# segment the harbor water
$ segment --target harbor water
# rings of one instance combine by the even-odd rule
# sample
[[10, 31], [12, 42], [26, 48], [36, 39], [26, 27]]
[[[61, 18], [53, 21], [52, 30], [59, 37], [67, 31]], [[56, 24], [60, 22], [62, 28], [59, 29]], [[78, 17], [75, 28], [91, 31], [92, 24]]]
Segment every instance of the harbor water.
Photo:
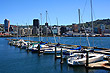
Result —
[[[106, 73], [110, 72], [110, 71], [102, 69], [91, 69], [87, 70], [84, 66], [68, 66], [67, 62], [65, 60], [63, 64], [60, 64], [60, 60], [59, 59], [55, 61], [54, 56], [55, 55], [44, 55], [38, 56], [38, 54], [36, 53], [30, 53], [32, 52], [26, 53], [28, 52], [24, 49], [22, 49], [12, 46], [8, 45], [8, 40], [6, 40], [7, 38], [0, 38], [0, 73], [88, 73], [86, 72], [91, 73]], [[55, 39], [54, 38], [55, 37], [48, 37], [48, 42], [50, 42], [51, 42], [55, 43], [55, 41], [56, 40], [56, 43], [60, 42], [60, 43], [64, 44], [79, 45], [80, 45], [80, 37], [60, 37], [60, 41], [58, 37], [56, 37], [56, 39]], [[110, 37], [93, 37], [95, 38], [89, 37], [90, 46], [93, 46], [93, 39], [94, 41], [94, 46], [106, 48], [110, 48]], [[81, 45], [85, 46], [89, 46], [86, 37], [81, 37]], [[39, 39], [38, 37], [34, 37], [26, 38], [28, 37], [23, 37], [19, 39], [29, 40], [27, 39], [29, 39], [33, 41], [38, 41]], [[47, 39], [46, 37], [42, 37], [42, 41], [43, 41], [47, 42], [46, 39]], [[15, 37], [13, 37], [12, 38], [8, 38], [11, 39]]]

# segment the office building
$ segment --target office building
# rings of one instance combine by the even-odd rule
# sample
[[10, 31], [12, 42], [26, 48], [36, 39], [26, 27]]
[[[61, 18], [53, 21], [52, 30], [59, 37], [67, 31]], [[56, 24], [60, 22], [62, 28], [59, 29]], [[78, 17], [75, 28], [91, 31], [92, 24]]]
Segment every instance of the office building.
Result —
[[5, 19], [4, 22], [4, 30], [5, 32], [9, 32], [10, 25], [10, 21], [7, 19]]
[[34, 19], [33, 22], [33, 34], [36, 35], [37, 34], [38, 36], [39, 28], [39, 20], [38, 19]]

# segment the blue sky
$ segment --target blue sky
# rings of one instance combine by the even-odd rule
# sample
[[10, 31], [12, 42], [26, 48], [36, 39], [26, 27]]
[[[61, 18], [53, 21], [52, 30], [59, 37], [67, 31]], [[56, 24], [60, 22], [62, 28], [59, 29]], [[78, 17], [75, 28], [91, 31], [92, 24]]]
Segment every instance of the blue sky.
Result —
[[[12, 25], [16, 25], [17, 22], [20, 25], [25, 25], [27, 23], [31, 25], [32, 25], [33, 21], [34, 18], [38, 18], [40, 21], [40, 13], [42, 13], [42, 22], [43, 24], [47, 21], [45, 21], [46, 15], [46, 9], [48, 12], [48, 21], [49, 25], [53, 25], [57, 23], [56, 18], [57, 16], [59, 25], [71, 25], [73, 23], [78, 23], [78, 9], [80, 9], [82, 17], [83, 22], [87, 22], [91, 21], [90, 12], [90, 0], [0, 0], [0, 23], [4, 23], [4, 19], [8, 19], [10, 20], [10, 24]], [[93, 6], [94, 20], [99, 19], [106, 19], [110, 18], [110, 0], [92, 0], [93, 2]], [[85, 10], [83, 14], [84, 7], [85, 9]], [[85, 5], [86, 3], [86, 7]], [[50, 18], [50, 22], [49, 20]]]

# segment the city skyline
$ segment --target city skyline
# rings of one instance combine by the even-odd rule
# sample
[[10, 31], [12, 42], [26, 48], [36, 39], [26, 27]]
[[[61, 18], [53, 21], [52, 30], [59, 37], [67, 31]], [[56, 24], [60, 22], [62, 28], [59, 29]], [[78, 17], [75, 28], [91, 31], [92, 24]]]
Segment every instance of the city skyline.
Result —
[[[46, 21], [46, 9], [48, 12], [48, 18], [47, 22], [52, 25], [53, 25], [57, 24], [57, 22], [56, 18], [58, 18], [58, 24], [60, 25], [72, 25], [72, 23], [78, 23], [78, 9], [82, 10], [81, 11], [81, 15], [83, 20], [83, 22], [87, 22], [91, 21], [90, 6], [90, 0], [73, 0], [75, 1], [71, 0], [67, 1], [68, 0], [15, 0], [17, 1], [13, 0], [2, 0], [0, 1], [1, 3], [1, 7], [0, 5], [1, 13], [0, 11], [1, 16], [0, 23], [4, 23], [4, 19], [8, 19], [10, 20], [10, 24], [12, 25], [16, 25], [18, 23], [20, 25], [26, 25], [26, 23], [30, 25], [33, 25], [33, 19], [37, 19], [41, 20], [40, 15], [41, 12], [42, 14], [42, 24], [44, 25]], [[93, 10], [94, 20], [101, 19], [106, 19], [110, 18], [110, 14], [109, 16], [110, 10], [108, 8], [110, 5], [109, 6], [110, 1], [108, 0], [104, 1], [106, 0], [100, 0], [102, 1], [96, 0], [92, 0], [93, 4]], [[85, 11], [83, 10], [85, 9]], [[83, 13], [83, 17], [82, 15]], [[83, 12], [84, 11], [84, 14]], [[40, 22], [41, 24], [41, 21]]]

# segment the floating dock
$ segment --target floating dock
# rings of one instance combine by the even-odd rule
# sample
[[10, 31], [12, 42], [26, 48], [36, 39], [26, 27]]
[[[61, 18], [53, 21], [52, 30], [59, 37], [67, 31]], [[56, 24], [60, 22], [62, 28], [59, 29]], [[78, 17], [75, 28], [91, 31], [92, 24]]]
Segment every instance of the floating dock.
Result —
[[92, 63], [88, 65], [88, 68], [93, 69], [97, 69], [95, 68], [100, 69], [106, 69], [110, 70], [110, 63], [109, 65], [108, 61], [102, 61], [100, 62]]
[[108, 55], [110, 55], [110, 49], [106, 50], [96, 51], [93, 52], [98, 53]]
[[[87, 61], [89, 60], [86, 61], [87, 65], [85, 65], [89, 68], [93, 69], [100, 68], [98, 69], [102, 68], [100, 69], [106, 69], [110, 70], [110, 63], [109, 65], [108, 61], [103, 61], [89, 64], [88, 63]], [[80, 46], [83, 48], [85, 48], [90, 49], [88, 48], [100, 49], [98, 51], [94, 51], [94, 53], [97, 53], [104, 54], [104, 58], [107, 59], [108, 59], [109, 56], [107, 55], [110, 55], [110, 49], [106, 48], [90, 47], [84, 46]], [[79, 45], [72, 45], [64, 44], [60, 44], [60, 48], [61, 48], [65, 49], [63, 48], [67, 48], [65, 50], [71, 49], [71, 48], [75, 47], [79, 47]], [[52, 54], [55, 54], [55, 59], [61, 59], [61, 65], [63, 62], [62, 55], [64, 54], [60, 53], [59, 54], [61, 55], [56, 55], [59, 53], [56, 52]], [[49, 41], [47, 45], [54, 46], [59, 43], [50, 43]], [[73, 51], [73, 53], [85, 53], [85, 51]], [[36, 43], [40, 42], [39, 41], [35, 41], [25, 40], [23, 41], [28, 41]], [[40, 53], [46, 53], [44, 51], [40, 51], [38, 52], [40, 56]], [[15, 39], [6, 39], [10, 41], [11, 40], [17, 40]], [[58, 47], [55, 47], [55, 48], [57, 52]], [[53, 51], [51, 50], [47, 52]], [[44, 41], [43, 43], [45, 43]], [[42, 49], [44, 49], [43, 47]], [[87, 51], [86, 53], [88, 53]], [[50, 53], [49, 52], [49, 54], [50, 54]], [[87, 56], [87, 55], [86, 54], [86, 56]], [[61, 50], [62, 50], [62, 49], [61, 49]]]

